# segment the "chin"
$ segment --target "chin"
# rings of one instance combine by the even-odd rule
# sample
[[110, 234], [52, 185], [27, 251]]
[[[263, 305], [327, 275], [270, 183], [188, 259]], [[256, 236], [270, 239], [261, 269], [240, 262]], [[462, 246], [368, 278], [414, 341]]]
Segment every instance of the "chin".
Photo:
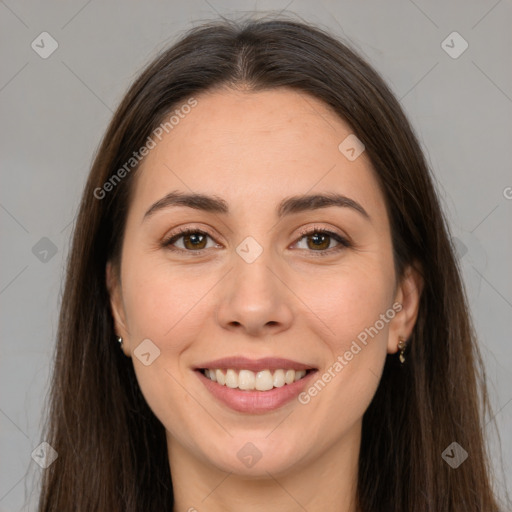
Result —
[[[217, 444], [213, 453], [210, 445], [207, 453], [203, 452], [203, 456], [214, 466], [222, 471], [250, 478], [268, 478], [269, 473], [274, 476], [287, 473], [292, 469], [296, 469], [298, 464], [302, 458], [297, 448], [301, 444], [292, 442], [289, 436], [279, 439], [278, 436], [271, 440], [267, 433], [258, 437], [249, 435], [226, 438], [224, 443]], [[302, 444], [301, 452], [306, 449]]]

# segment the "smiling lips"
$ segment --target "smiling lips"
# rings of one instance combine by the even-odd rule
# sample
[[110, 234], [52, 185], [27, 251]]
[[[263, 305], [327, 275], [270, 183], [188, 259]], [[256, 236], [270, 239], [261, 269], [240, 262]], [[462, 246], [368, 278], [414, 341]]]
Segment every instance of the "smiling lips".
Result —
[[278, 408], [301, 392], [309, 376], [317, 370], [311, 366], [291, 360], [279, 358], [266, 358], [253, 360], [242, 357], [231, 357], [203, 363], [196, 368], [197, 372], [206, 388], [217, 398], [226, 405], [240, 412], [264, 412]]
[[241, 390], [251, 390], [266, 391], [288, 385], [303, 378], [308, 372], [314, 369], [310, 366], [289, 359], [275, 358], [265, 358], [254, 360], [243, 357], [237, 356], [217, 360], [205, 363], [198, 368], [203, 374], [212, 381], [230, 388], [237, 388]]

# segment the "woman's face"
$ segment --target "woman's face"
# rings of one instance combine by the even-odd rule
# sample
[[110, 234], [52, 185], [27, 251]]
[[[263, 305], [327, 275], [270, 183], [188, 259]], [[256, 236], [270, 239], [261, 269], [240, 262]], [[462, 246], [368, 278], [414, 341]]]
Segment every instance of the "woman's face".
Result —
[[[179, 453], [209, 467], [246, 475], [282, 474], [359, 444], [362, 417], [377, 388], [387, 353], [396, 352], [398, 336], [409, 337], [417, 310], [410, 281], [395, 282], [390, 227], [384, 200], [367, 156], [352, 135], [350, 127], [315, 98], [282, 88], [258, 93], [225, 91], [209, 92], [196, 97], [197, 103], [149, 152], [137, 173], [123, 241], [120, 283], [108, 264], [108, 281], [117, 334], [123, 337], [123, 351], [131, 357], [144, 398], [166, 429], [171, 458]], [[187, 200], [192, 193], [207, 197]], [[338, 197], [330, 203], [319, 196]], [[179, 235], [185, 228], [193, 233]]]

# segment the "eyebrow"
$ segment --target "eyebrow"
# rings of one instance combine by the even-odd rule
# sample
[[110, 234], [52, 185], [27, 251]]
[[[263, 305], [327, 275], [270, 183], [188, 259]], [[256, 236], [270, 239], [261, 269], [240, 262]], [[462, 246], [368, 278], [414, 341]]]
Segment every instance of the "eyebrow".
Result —
[[[366, 211], [359, 203], [352, 199], [343, 195], [335, 193], [326, 193], [324, 194], [316, 194], [292, 196], [284, 199], [280, 202], [276, 210], [276, 214], [279, 219], [289, 215], [334, 206], [345, 208], [350, 208], [358, 212], [366, 219], [372, 221], [369, 215]], [[172, 191], [153, 204], [146, 212], [143, 218], [143, 222], [158, 211], [169, 208], [182, 206], [207, 212], [219, 214], [229, 214], [229, 207], [227, 202], [223, 199], [216, 196], [212, 196], [199, 193], [186, 193], [178, 191]]]

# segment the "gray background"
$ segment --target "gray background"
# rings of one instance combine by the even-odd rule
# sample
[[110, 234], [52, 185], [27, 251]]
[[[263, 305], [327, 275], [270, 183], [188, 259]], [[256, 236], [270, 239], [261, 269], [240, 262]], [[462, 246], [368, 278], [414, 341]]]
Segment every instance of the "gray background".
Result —
[[[398, 97], [416, 129], [438, 183], [439, 192], [456, 243], [489, 379], [493, 410], [501, 437], [505, 473], [512, 474], [512, 285], [512, 241], [510, 226], [512, 210], [512, 68], [512, 0], [458, 1], [351, 1], [248, 1], [194, 0], [187, 2], [101, 2], [97, 0], [65, 2], [33, 2], [0, 1], [0, 83], [1, 155], [0, 224], [2, 232], [0, 282], [1, 334], [0, 385], [0, 511], [36, 510], [37, 482], [42, 470], [30, 456], [41, 441], [41, 410], [48, 387], [51, 359], [55, 338], [63, 273], [75, 213], [93, 156], [114, 109], [143, 65], [190, 27], [221, 15], [232, 17], [244, 11], [288, 11], [346, 38], [380, 71]], [[59, 43], [56, 51], [44, 60], [30, 45], [45, 30]], [[470, 46], [457, 58], [452, 58], [440, 44], [456, 30]], [[491, 430], [487, 435], [499, 470], [495, 433]], [[495, 483], [503, 489], [512, 482], [499, 472]], [[461, 50], [461, 39], [447, 40], [453, 51]], [[56, 254], [42, 251], [55, 246]]]

